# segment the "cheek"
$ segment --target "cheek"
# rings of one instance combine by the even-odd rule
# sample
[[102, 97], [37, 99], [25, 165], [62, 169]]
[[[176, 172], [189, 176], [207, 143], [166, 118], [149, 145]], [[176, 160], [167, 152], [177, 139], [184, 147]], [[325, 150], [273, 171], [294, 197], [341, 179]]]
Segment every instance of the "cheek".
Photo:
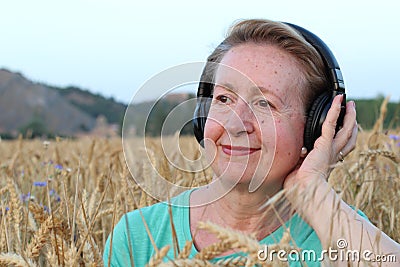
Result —
[[275, 124], [273, 120], [262, 119], [264, 120], [260, 120], [260, 130], [258, 134], [257, 134], [263, 145], [267, 150], [268, 151], [272, 151], [274, 147], [277, 140], [278, 133], [277, 131], [277, 127], [276, 122]]
[[204, 130], [204, 139], [211, 141], [215, 143], [219, 137], [220, 137], [224, 130], [222, 126], [214, 120], [209, 118], [206, 121], [206, 122]]
[[211, 164], [215, 161], [216, 153], [217, 155], [217, 150], [216, 143], [219, 138], [223, 132], [223, 127], [218, 123], [211, 119], [207, 119], [204, 130], [204, 141], [205, 155], [207, 163], [207, 164]]
[[285, 153], [290, 156], [297, 151], [299, 151], [303, 145], [303, 137], [304, 125], [300, 119], [285, 121], [278, 119], [275, 121], [276, 133], [276, 143], [277, 141], [276, 148], [278, 153]]

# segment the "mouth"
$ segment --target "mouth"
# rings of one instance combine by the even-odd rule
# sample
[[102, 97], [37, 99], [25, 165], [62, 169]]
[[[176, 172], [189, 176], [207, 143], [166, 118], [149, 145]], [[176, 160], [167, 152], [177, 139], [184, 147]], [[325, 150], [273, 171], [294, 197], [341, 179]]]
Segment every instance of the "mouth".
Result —
[[226, 154], [232, 156], [246, 156], [254, 153], [262, 149], [260, 148], [253, 148], [237, 146], [222, 145], [222, 151]]

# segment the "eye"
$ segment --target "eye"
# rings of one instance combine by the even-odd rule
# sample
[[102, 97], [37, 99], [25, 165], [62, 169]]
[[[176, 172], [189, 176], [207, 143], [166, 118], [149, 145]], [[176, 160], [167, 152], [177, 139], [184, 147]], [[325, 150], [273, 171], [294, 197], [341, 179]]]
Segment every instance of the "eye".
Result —
[[260, 100], [258, 103], [258, 105], [265, 108], [269, 107], [269, 105], [268, 101], [264, 100]]
[[264, 108], [270, 108], [274, 109], [276, 107], [272, 104], [270, 104], [272, 103], [264, 99], [262, 99], [258, 101], [257, 104], [259, 107]]
[[216, 100], [221, 103], [228, 104], [232, 102], [232, 101], [228, 96], [224, 95], [220, 95], [216, 97]]

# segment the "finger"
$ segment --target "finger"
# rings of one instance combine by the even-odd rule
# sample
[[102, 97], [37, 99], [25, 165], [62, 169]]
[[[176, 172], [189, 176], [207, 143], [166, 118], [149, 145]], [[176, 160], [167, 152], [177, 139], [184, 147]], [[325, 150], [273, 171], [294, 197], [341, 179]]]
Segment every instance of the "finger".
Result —
[[[336, 152], [342, 151], [344, 153], [343, 149], [347, 144], [353, 136], [354, 132], [354, 128], [356, 124], [356, 112], [355, 105], [354, 101], [349, 101], [346, 105], [346, 113], [344, 119], [343, 127], [338, 131], [334, 139], [335, 143]], [[356, 132], [355, 137], [357, 134]]]
[[337, 95], [333, 100], [332, 104], [328, 112], [325, 120], [322, 126], [322, 137], [327, 138], [329, 141], [333, 139], [335, 135], [335, 131], [338, 117], [339, 117], [340, 112], [341, 108], [341, 104], [343, 97], [343, 95]]
[[353, 127], [351, 136], [347, 143], [341, 150], [344, 155], [347, 155], [355, 148], [357, 139], [358, 131], [358, 126], [357, 122], [355, 122]]

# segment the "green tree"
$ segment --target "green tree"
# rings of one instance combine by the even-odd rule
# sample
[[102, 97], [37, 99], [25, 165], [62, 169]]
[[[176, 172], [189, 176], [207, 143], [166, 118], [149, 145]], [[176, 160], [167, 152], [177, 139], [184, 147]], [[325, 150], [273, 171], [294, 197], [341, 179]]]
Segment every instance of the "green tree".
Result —
[[19, 131], [22, 134], [27, 138], [32, 138], [46, 136], [46, 137], [50, 135], [50, 133], [46, 127], [42, 119], [38, 118], [34, 118], [28, 123], [20, 128]]

